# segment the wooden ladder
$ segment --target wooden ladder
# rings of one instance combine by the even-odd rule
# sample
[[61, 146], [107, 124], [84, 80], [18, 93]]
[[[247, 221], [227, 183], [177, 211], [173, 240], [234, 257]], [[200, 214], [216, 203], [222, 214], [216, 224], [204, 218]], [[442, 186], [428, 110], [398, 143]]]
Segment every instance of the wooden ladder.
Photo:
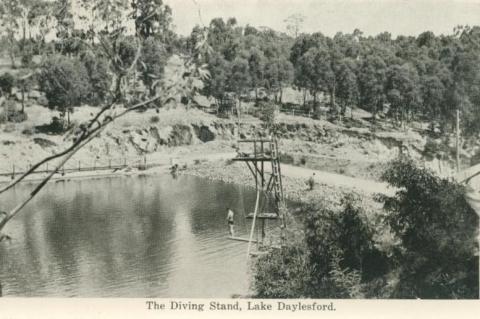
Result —
[[281, 174], [280, 165], [280, 161], [278, 153], [278, 145], [276, 140], [273, 137], [270, 142], [271, 158], [272, 158], [271, 162], [272, 166], [272, 179], [274, 191], [275, 200], [278, 208], [280, 202], [283, 201], [283, 192]]

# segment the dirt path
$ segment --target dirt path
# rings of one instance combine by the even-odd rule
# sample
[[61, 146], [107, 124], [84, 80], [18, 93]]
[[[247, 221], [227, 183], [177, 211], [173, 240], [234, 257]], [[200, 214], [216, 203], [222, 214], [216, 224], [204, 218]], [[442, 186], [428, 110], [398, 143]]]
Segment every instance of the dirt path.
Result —
[[314, 179], [316, 183], [321, 183], [337, 187], [352, 188], [371, 194], [376, 193], [381, 193], [389, 195], [393, 194], [395, 190], [386, 183], [378, 182], [360, 178], [356, 178], [338, 174], [289, 165], [281, 164], [282, 175], [294, 178], [304, 179], [306, 180], [315, 173]]

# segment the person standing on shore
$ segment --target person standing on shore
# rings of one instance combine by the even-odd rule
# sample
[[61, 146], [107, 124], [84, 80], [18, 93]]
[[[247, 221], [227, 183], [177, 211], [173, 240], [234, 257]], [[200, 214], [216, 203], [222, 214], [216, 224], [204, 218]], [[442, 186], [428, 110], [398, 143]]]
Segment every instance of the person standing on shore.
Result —
[[229, 232], [231, 237], [234, 237], [234, 213], [228, 206], [227, 211], [227, 218], [226, 218], [229, 228]]
[[311, 177], [307, 180], [306, 184], [309, 186], [309, 190], [312, 191], [314, 189], [315, 183], [315, 173], [313, 173]]

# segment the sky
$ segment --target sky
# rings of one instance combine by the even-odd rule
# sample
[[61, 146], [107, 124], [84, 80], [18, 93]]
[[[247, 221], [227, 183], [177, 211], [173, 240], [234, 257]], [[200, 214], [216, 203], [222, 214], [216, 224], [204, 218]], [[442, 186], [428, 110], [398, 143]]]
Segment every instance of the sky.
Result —
[[[211, 19], [217, 17], [235, 17], [240, 25], [266, 26], [279, 31], [286, 31], [284, 20], [291, 14], [302, 14], [305, 18], [302, 31], [309, 33], [319, 31], [330, 36], [338, 32], [351, 32], [358, 27], [366, 35], [375, 35], [384, 31], [390, 32], [394, 36], [401, 35], [416, 35], [427, 30], [432, 31], [436, 34], [451, 34], [456, 25], [480, 25], [480, 0], [164, 0], [172, 7], [175, 30], [182, 35], [188, 35], [195, 25], [208, 25]], [[201, 18], [198, 13], [200, 8]]]

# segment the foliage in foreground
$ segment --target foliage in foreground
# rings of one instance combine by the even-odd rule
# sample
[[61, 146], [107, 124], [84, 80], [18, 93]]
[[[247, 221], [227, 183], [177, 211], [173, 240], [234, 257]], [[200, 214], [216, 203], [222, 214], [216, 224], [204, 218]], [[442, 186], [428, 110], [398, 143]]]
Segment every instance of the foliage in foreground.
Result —
[[[373, 284], [384, 275], [388, 267], [381, 253], [375, 246], [373, 238], [373, 232], [366, 220], [364, 212], [353, 198], [346, 197], [341, 211], [317, 206], [309, 206], [305, 208], [306, 215], [304, 220], [305, 238], [294, 242], [278, 250], [273, 250], [267, 255], [259, 259], [256, 265], [256, 270], [254, 286], [258, 298], [349, 298], [364, 297], [368, 295], [369, 286]], [[378, 269], [372, 269], [373, 260], [377, 262]]]
[[[399, 189], [394, 196], [377, 195], [377, 199], [384, 205], [383, 230], [371, 226], [364, 212], [351, 197], [346, 197], [339, 212], [319, 205], [305, 208], [304, 229], [305, 237], [300, 240], [290, 242], [286, 247], [272, 251], [257, 261], [254, 282], [255, 297], [266, 298], [415, 298], [435, 299], [478, 298], [478, 259], [475, 255], [476, 245], [475, 237], [478, 219], [464, 198], [463, 186], [433, 175], [430, 171], [418, 167], [410, 160], [401, 159], [391, 163], [383, 175], [383, 179]], [[394, 237], [393, 243], [380, 250], [374, 238], [381, 238], [385, 229]]]
[[475, 213], [465, 200], [465, 191], [463, 186], [442, 178], [437, 177], [427, 170], [416, 166], [411, 160], [401, 160], [392, 163], [383, 175], [383, 179], [392, 185], [400, 189], [393, 197], [379, 196], [379, 200], [384, 204], [386, 222], [394, 234], [400, 241], [400, 245], [396, 248], [393, 256], [399, 272], [399, 281], [393, 296], [399, 298], [478, 298], [478, 259], [475, 255], [478, 219]]

